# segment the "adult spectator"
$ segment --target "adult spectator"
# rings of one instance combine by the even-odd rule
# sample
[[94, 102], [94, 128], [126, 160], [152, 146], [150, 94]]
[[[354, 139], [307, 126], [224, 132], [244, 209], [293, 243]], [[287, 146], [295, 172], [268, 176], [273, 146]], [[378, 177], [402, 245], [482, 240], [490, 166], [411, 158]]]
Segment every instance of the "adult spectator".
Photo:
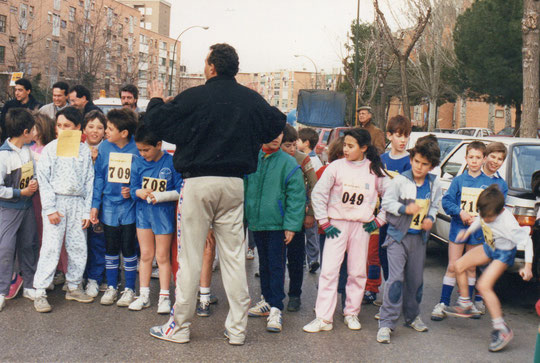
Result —
[[358, 116], [358, 120], [360, 123], [359, 127], [364, 128], [369, 132], [372, 140], [373, 145], [376, 147], [380, 154], [384, 153], [385, 147], [385, 139], [384, 132], [373, 124], [372, 119], [372, 114], [371, 107], [367, 106], [362, 106], [357, 109]]
[[173, 101], [164, 104], [162, 83], [155, 81], [147, 88], [151, 98], [144, 121], [161, 138], [167, 142], [175, 144], [174, 165], [185, 181], [178, 208], [180, 237], [179, 269], [177, 277], [175, 313], [165, 325], [151, 328], [150, 334], [157, 338], [180, 343], [188, 343], [190, 338], [190, 324], [196, 308], [198, 286], [201, 272], [203, 253], [209, 228], [213, 228], [220, 256], [222, 276], [230, 308], [225, 324], [226, 334], [230, 344], [244, 345], [248, 309], [250, 301], [245, 268], [245, 246], [243, 242], [243, 206], [244, 196], [243, 177], [256, 171], [259, 152], [262, 144], [273, 140], [283, 131], [287, 117], [276, 108], [271, 106], [257, 93], [237, 83], [234, 77], [238, 71], [239, 61], [235, 49], [227, 44], [215, 44], [210, 47], [210, 51], [205, 61], [206, 84], [186, 90], [175, 97]]
[[138, 108], [137, 104], [139, 92], [137, 87], [131, 84], [125, 84], [119, 91], [119, 97], [121, 100], [122, 106], [129, 108], [138, 113], [142, 112], [142, 110]]
[[56, 82], [52, 88], [52, 94], [53, 102], [46, 105], [40, 108], [39, 112], [49, 117], [50, 119], [55, 120], [57, 112], [65, 108], [69, 105], [68, 103], [68, 99], [69, 85], [64, 82]]
[[90, 91], [85, 87], [81, 85], [75, 85], [70, 89], [69, 94], [69, 100], [70, 106], [73, 106], [78, 109], [83, 115], [83, 117], [88, 113], [93, 110], [97, 110], [101, 112], [101, 109], [92, 102], [92, 97]]
[[1, 136], [1, 142], [3, 143], [7, 137], [5, 131], [5, 118], [8, 111], [12, 108], [26, 108], [32, 110], [39, 109], [42, 105], [38, 102], [35, 99], [32, 95], [32, 84], [28, 79], [22, 78], [15, 82], [15, 99], [7, 101], [2, 109], [0, 117], [0, 127], [2, 131]]

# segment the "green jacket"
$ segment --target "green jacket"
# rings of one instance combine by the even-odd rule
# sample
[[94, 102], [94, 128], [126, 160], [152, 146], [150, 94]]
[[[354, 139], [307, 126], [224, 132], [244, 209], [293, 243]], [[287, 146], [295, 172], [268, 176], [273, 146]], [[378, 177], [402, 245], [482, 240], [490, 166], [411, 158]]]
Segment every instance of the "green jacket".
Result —
[[297, 232], [301, 231], [304, 221], [306, 206], [306, 194], [303, 176], [300, 166], [293, 157], [280, 150], [268, 156], [261, 150], [259, 154], [257, 171], [245, 177], [244, 181], [245, 191], [245, 215], [249, 228], [253, 231], [266, 231], [287, 230]]

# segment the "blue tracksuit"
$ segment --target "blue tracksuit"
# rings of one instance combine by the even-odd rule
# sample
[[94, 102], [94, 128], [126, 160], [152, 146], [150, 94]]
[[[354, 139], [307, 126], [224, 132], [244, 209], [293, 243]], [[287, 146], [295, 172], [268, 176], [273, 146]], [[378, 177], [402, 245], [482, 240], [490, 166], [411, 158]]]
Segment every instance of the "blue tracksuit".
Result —
[[[482, 172], [475, 178], [469, 175], [468, 170], [453, 179], [449, 188], [446, 192], [442, 199], [442, 205], [444, 210], [451, 218], [451, 223], [449, 237], [450, 241], [454, 242], [460, 230], [468, 228], [463, 223], [460, 217], [461, 210], [465, 210], [469, 213], [476, 213], [476, 199], [473, 203], [471, 200], [467, 201], [463, 192], [463, 188], [470, 188], [469, 190], [477, 193], [492, 184], [493, 180]], [[481, 231], [477, 231], [469, 237], [465, 243], [473, 245], [482, 244], [484, 241], [483, 235]]]
[[506, 199], [508, 191], [508, 185], [505, 180], [501, 177], [498, 171], [494, 173], [494, 175], [490, 177], [493, 185], [493, 183], [498, 185], [503, 193]]
[[159, 203], [154, 205], [136, 196], [137, 189], [152, 189], [157, 192], [170, 191], [175, 190], [179, 192], [182, 184], [182, 179], [179, 173], [174, 168], [172, 156], [165, 152], [158, 161], [147, 161], [142, 157], [137, 158], [133, 166], [132, 171], [130, 191], [132, 197], [136, 202], [136, 227], [140, 229], [152, 229], [153, 233], [157, 235], [174, 233], [175, 227], [175, 214], [176, 202], [167, 202]]

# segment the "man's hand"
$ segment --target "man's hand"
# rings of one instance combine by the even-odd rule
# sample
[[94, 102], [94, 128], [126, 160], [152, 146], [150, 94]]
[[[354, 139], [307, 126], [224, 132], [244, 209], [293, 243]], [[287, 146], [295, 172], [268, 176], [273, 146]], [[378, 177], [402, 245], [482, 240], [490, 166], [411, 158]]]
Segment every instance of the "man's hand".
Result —
[[418, 213], [421, 209], [421, 208], [418, 204], [414, 203], [411, 203], [406, 206], [406, 208], [405, 213], [409, 215], [413, 215]]
[[58, 212], [51, 213], [53, 214], [48, 215], [49, 222], [54, 225], [56, 225], [60, 223], [61, 222], [61, 218], [65, 216], [63, 215]]
[[295, 232], [286, 230], [284, 232], [285, 237], [284, 240], [286, 245], [290, 243], [292, 240], [295, 234]]
[[148, 98], [150, 99], [155, 98], [159, 98], [163, 99], [164, 93], [164, 86], [162, 82], [157, 80], [153, 80], [147, 84], [147, 88]]
[[122, 186], [121, 190], [121, 194], [125, 200], [130, 198], [130, 188], [125, 186]]
[[462, 221], [465, 225], [470, 225], [473, 223], [474, 219], [470, 214], [463, 210], [460, 213], [460, 217]]
[[532, 264], [530, 263], [525, 263], [525, 266], [519, 270], [519, 273], [522, 278], [524, 281], [528, 281], [533, 277], [532, 270]]
[[433, 221], [429, 218], [425, 217], [423, 221], [421, 226], [422, 230], [426, 231], [430, 231], [432, 229], [433, 225]]
[[315, 223], [315, 220], [313, 216], [306, 215], [304, 221], [304, 228], [308, 229], [313, 227]]
[[82, 222], [82, 229], [87, 229], [90, 225], [91, 224], [89, 219], [83, 219]]
[[91, 211], [90, 215], [90, 219], [91, 223], [95, 225], [95, 224], [99, 223], [98, 214], [99, 212], [97, 208], [92, 208]]

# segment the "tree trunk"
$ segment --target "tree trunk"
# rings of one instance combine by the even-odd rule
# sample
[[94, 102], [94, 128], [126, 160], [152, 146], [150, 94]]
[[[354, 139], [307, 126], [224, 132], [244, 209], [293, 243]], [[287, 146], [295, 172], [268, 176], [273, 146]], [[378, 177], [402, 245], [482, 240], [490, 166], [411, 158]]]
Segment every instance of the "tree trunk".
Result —
[[466, 122], [467, 106], [467, 102], [466, 98], [460, 98], [461, 107], [460, 108], [460, 123], [459, 127], [466, 127]]
[[401, 90], [402, 96], [401, 98], [403, 110], [404, 115], [412, 122], [409, 102], [408, 95], [408, 85], [406, 65], [408, 59], [401, 56], [399, 59], [401, 79]]
[[512, 125], [511, 109], [512, 108], [508, 106], [504, 106], [505, 120], [505, 128], [507, 127], [511, 127]]
[[[539, 29], [539, 23], [538, 18], [540, 14], [538, 2], [533, 0], [524, 0], [523, 5], [523, 18], [522, 22], [523, 42], [522, 52], [523, 56], [523, 123], [519, 133], [520, 137], [536, 137], [537, 133], [538, 123], [539, 91], [540, 46]], [[517, 126], [517, 111], [516, 113], [516, 128]]]
[[379, 123], [381, 129], [386, 132], [386, 122], [387, 122], [385, 109], [386, 111], [386, 92], [384, 88], [385, 87], [380, 87], [380, 103], [378, 108], [377, 106], [377, 112], [376, 116]]
[[521, 126], [522, 112], [521, 103], [517, 103], [515, 106], [516, 110], [515, 123], [514, 136], [519, 136], [521, 133]]
[[495, 104], [493, 103], [489, 103], [488, 114], [488, 121], [487, 128], [491, 130], [492, 131], [494, 131], [495, 115]]
[[437, 127], [436, 123], [437, 109], [437, 104], [436, 100], [430, 98], [429, 103], [428, 128], [427, 132], [431, 132]]

